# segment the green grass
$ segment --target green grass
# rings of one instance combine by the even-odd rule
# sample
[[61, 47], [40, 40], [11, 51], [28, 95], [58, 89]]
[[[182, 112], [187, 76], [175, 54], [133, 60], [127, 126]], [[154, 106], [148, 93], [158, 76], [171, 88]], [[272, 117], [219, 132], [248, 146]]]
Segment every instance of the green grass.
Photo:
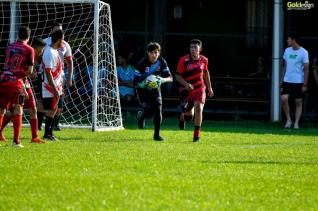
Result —
[[[44, 210], [60, 209], [83, 210], [198, 210], [232, 209], [239, 210], [318, 210], [318, 129], [310, 125], [306, 125], [298, 131], [281, 129], [281, 125], [264, 122], [228, 122], [206, 121], [203, 124], [202, 140], [198, 143], [192, 143], [192, 124], [184, 131], [178, 131], [175, 119], [165, 119], [163, 123], [162, 135], [166, 140], [162, 143], [152, 141], [153, 130], [150, 124], [150, 129], [138, 130], [133, 121], [126, 121], [126, 130], [121, 131], [92, 133], [88, 130], [78, 129], [66, 129], [55, 134], [62, 140], [41, 145], [28, 143], [30, 136], [29, 128], [23, 129], [23, 149], [12, 148], [10, 143], [0, 145], [0, 210]], [[12, 138], [12, 129], [8, 129], [4, 132], [8, 139]]]

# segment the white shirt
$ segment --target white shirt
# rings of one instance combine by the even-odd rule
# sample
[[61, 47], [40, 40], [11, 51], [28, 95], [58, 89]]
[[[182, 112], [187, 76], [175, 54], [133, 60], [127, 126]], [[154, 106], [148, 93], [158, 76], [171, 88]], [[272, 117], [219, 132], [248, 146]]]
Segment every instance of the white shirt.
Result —
[[[64, 60], [67, 59], [71, 58], [72, 56], [72, 51], [70, 45], [64, 40], [62, 44], [62, 47], [58, 49], [59, 54], [61, 59], [63, 70], [64, 68]], [[52, 43], [51, 37], [47, 37], [49, 38], [44, 39], [44, 43], [45, 42], [47, 46], [50, 46]]]
[[286, 70], [285, 75], [283, 80], [284, 82], [293, 83], [304, 83], [304, 64], [308, 64], [309, 62], [309, 58], [307, 50], [301, 47], [299, 49], [295, 50], [291, 47], [289, 47], [285, 49], [285, 50], [283, 58], [285, 60]]
[[[60, 95], [64, 94], [63, 93], [62, 91], [63, 75], [61, 59], [57, 50], [53, 49], [51, 46], [47, 46], [44, 51], [42, 59], [42, 69], [46, 72], [51, 72], [55, 86], [57, 89]], [[44, 80], [42, 83], [42, 94], [43, 98], [49, 98], [54, 97], [54, 89], [49, 85], [47, 76], [44, 73]]]

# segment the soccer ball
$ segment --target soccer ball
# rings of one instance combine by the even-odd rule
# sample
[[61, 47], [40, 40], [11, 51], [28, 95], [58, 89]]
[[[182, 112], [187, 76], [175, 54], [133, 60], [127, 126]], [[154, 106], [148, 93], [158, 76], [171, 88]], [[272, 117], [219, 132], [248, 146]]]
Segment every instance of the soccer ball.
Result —
[[146, 87], [149, 89], [157, 89], [159, 88], [158, 79], [155, 75], [149, 75], [145, 80]]

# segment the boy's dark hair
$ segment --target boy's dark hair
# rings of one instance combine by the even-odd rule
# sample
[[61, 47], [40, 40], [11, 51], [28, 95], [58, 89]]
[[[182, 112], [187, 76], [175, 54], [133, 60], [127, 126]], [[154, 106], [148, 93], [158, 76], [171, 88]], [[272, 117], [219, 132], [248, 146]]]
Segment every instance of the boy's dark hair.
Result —
[[58, 22], [54, 22], [52, 26], [52, 29], [56, 27], [62, 27], [62, 24]]
[[302, 42], [301, 41], [300, 36], [298, 32], [290, 32], [288, 35], [289, 38], [293, 39], [298, 43]]
[[198, 44], [200, 48], [201, 46], [202, 48], [202, 41], [198, 39], [192, 39], [190, 42], [190, 44]]
[[156, 50], [160, 51], [161, 49], [161, 47], [159, 43], [155, 42], [150, 42], [147, 46], [147, 52], [150, 52]]
[[46, 43], [40, 38], [34, 38], [32, 42], [32, 47], [36, 48], [37, 47], [45, 47], [46, 45]]
[[18, 38], [22, 40], [26, 40], [26, 39], [30, 38], [31, 32], [30, 28], [25, 26], [21, 26], [18, 31]]
[[52, 44], [56, 43], [58, 40], [63, 38], [64, 32], [61, 30], [57, 30], [51, 33]]

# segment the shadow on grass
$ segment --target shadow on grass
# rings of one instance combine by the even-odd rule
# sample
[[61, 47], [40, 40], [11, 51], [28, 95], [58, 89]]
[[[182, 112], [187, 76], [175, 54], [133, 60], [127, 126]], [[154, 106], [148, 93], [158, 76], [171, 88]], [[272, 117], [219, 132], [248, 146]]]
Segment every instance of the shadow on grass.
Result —
[[[237, 133], [260, 134], [287, 135], [298, 136], [318, 136], [318, 127], [316, 124], [308, 123], [303, 123], [300, 125], [301, 129], [284, 129], [282, 122], [274, 123], [266, 121], [213, 121], [209, 120], [207, 121], [203, 121], [202, 128], [203, 131], [213, 132], [230, 133]], [[162, 123], [161, 130], [168, 130], [179, 131], [177, 119], [165, 118]], [[138, 130], [137, 124], [135, 119], [124, 119], [124, 128], [131, 130]], [[152, 119], [146, 120], [147, 129], [153, 129], [153, 123]], [[187, 124], [186, 130], [189, 131], [193, 130], [194, 126], [192, 121]]]

